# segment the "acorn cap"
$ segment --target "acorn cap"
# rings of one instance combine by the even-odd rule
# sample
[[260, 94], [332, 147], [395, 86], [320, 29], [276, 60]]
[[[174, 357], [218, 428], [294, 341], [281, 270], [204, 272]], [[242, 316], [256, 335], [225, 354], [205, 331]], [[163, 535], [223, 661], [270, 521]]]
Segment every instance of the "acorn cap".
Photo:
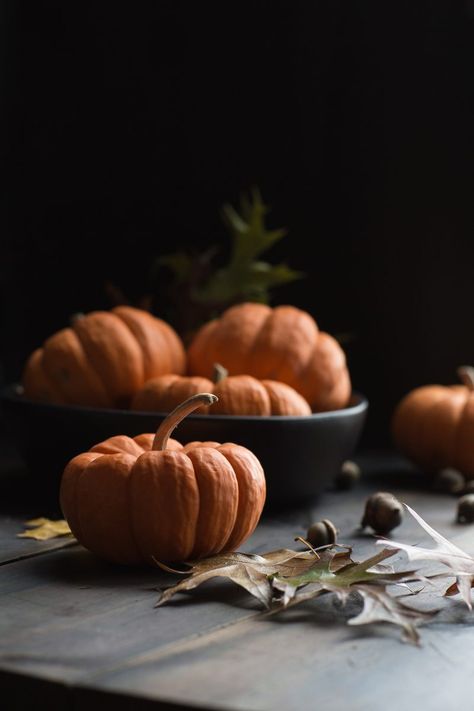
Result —
[[385, 535], [401, 524], [403, 517], [403, 506], [394, 495], [388, 492], [377, 492], [367, 499], [363, 518], [361, 524], [362, 529], [369, 526], [378, 534]]
[[322, 546], [329, 545], [336, 542], [338, 533], [338, 531], [332, 522], [326, 518], [320, 521], [313, 523], [308, 529], [306, 536], [306, 540], [315, 548]]

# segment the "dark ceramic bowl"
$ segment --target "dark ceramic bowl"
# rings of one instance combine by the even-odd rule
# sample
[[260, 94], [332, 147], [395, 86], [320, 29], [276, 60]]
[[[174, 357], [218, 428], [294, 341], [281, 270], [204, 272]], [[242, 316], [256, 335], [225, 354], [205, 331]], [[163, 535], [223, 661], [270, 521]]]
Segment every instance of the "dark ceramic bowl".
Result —
[[[318, 495], [331, 485], [343, 462], [353, 454], [365, 421], [368, 403], [362, 395], [354, 394], [349, 406], [340, 410], [299, 417], [290, 416], [276, 417], [206, 415], [190, 414], [171, 435], [183, 443], [194, 440], [210, 440], [240, 444], [252, 450], [260, 460], [265, 471], [267, 482], [267, 505], [295, 505]], [[118, 434], [134, 435], [155, 431], [164, 418], [165, 414], [46, 404], [32, 401], [23, 397], [17, 385], [10, 385], [1, 392], [0, 403], [6, 424], [32, 475], [57, 488], [65, 465], [72, 457], [111, 436]]]

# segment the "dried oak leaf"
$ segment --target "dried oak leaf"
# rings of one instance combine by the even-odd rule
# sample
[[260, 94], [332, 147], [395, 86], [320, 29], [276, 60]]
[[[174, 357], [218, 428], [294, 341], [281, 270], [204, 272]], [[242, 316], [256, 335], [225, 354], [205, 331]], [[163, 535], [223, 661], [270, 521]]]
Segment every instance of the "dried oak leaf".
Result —
[[378, 622], [388, 622], [402, 628], [404, 640], [419, 644], [419, 635], [415, 626], [432, 618], [435, 612], [419, 612], [405, 605], [397, 598], [387, 592], [388, 585], [406, 585], [410, 582], [424, 580], [415, 570], [394, 572], [391, 567], [382, 565], [382, 561], [394, 555], [396, 550], [385, 549], [376, 555], [359, 563], [352, 562], [335, 570], [331, 568], [330, 558], [317, 560], [311, 568], [300, 575], [292, 578], [278, 576], [274, 578], [273, 585], [282, 595], [280, 603], [283, 608], [309, 600], [327, 592], [334, 592], [344, 604], [350, 594], [357, 593], [362, 599], [363, 609], [357, 616], [350, 619], [349, 624], [357, 625]]
[[[319, 556], [312, 551], [297, 552], [287, 549], [281, 549], [260, 555], [239, 553], [222, 554], [196, 562], [185, 563], [190, 567], [185, 571], [177, 571], [157, 561], [157, 565], [168, 572], [183, 574], [188, 576], [177, 584], [170, 587], [162, 592], [156, 606], [160, 606], [166, 602], [178, 592], [194, 589], [207, 580], [220, 577], [227, 578], [242, 587], [259, 600], [266, 608], [270, 608], [273, 598], [272, 580], [274, 575], [295, 576], [302, 574], [314, 565], [315, 558]], [[346, 564], [350, 559], [348, 552], [339, 553], [333, 552], [331, 558], [336, 558], [339, 564]], [[322, 556], [327, 557], [328, 553], [322, 552]]]
[[396, 551], [386, 549], [362, 562], [357, 563], [349, 559], [344, 565], [333, 566], [333, 561], [337, 551], [333, 549], [329, 549], [317, 560], [313, 559], [313, 564], [306, 570], [295, 576], [276, 574], [273, 579], [273, 587], [283, 593], [282, 600], [285, 607], [291, 599], [296, 603], [316, 596], [318, 589], [322, 592], [329, 591], [337, 592], [343, 600], [352, 590], [352, 585], [364, 583], [392, 584], [417, 579], [415, 571], [393, 572], [391, 568], [378, 565], [385, 559], [394, 555]]
[[30, 528], [16, 535], [19, 537], [26, 538], [30, 538], [43, 541], [58, 537], [67, 536], [73, 536], [69, 526], [65, 520], [52, 520], [42, 517], [24, 522]]
[[348, 620], [348, 625], [360, 625], [379, 622], [386, 622], [397, 625], [402, 628], [403, 640], [419, 645], [420, 639], [416, 626], [433, 618], [437, 611], [423, 611], [415, 610], [405, 605], [399, 597], [395, 597], [387, 593], [386, 586], [380, 587], [360, 584], [356, 586], [357, 592], [362, 598], [363, 608], [361, 612]]
[[316, 597], [324, 593], [333, 592], [344, 602], [351, 593], [357, 592], [362, 597], [363, 611], [354, 618], [353, 624], [364, 624], [381, 621], [388, 622], [402, 627], [405, 639], [418, 644], [419, 639], [415, 625], [431, 618], [434, 613], [417, 612], [406, 606], [387, 592], [387, 585], [402, 584], [421, 579], [415, 571], [394, 572], [390, 567], [381, 565], [382, 561], [394, 555], [396, 551], [386, 549], [360, 563], [352, 561], [350, 547], [342, 551], [336, 545], [323, 549], [300, 552], [285, 549], [258, 555], [235, 553], [217, 556], [195, 563], [189, 563], [189, 571], [176, 571], [159, 563], [160, 567], [170, 572], [178, 572], [190, 576], [164, 591], [156, 605], [162, 605], [178, 592], [193, 589], [210, 578], [223, 577], [231, 580], [245, 589], [258, 599], [273, 614], [285, 608]]
[[455, 577], [457, 581], [445, 591], [445, 595], [452, 595], [459, 592], [468, 608], [472, 611], [471, 588], [474, 584], [474, 558], [453, 544], [434, 529], [418, 514], [406, 504], [403, 505], [435, 542], [436, 546], [432, 549], [400, 543], [383, 539], [376, 542], [377, 545], [381, 545], [398, 550], [402, 550], [407, 554], [409, 561], [431, 561], [440, 563], [446, 566], [449, 570], [432, 577]]

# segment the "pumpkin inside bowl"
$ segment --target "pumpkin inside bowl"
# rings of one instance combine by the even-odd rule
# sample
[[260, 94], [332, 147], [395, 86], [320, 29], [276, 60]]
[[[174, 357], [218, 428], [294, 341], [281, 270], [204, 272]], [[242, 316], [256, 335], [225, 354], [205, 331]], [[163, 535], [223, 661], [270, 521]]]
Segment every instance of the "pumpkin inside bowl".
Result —
[[131, 404], [131, 409], [140, 411], [155, 412], [169, 411], [175, 407], [185, 398], [203, 391], [214, 393], [219, 399], [212, 409], [212, 414], [233, 415], [282, 416], [305, 416], [311, 414], [311, 409], [307, 401], [292, 387], [284, 383], [270, 379], [260, 380], [245, 374], [230, 376], [222, 366], [215, 364], [216, 373], [212, 381], [199, 376], [181, 376], [174, 374], [162, 375], [147, 381], [135, 395]]
[[345, 407], [349, 403], [351, 394], [351, 380], [344, 352], [337, 340], [328, 333], [321, 331], [313, 317], [309, 313], [290, 305], [283, 305], [272, 308], [264, 304], [249, 302], [243, 302], [230, 307], [217, 318], [203, 325], [194, 336], [187, 352], [188, 373], [211, 378], [215, 362], [219, 363], [232, 375], [246, 374], [262, 380], [269, 379], [285, 383], [302, 395], [314, 412], [328, 411]]
[[[262, 464], [267, 480], [267, 507], [296, 505], [320, 494], [331, 485], [343, 462], [353, 454], [366, 418], [368, 402], [363, 395], [354, 392], [347, 407], [337, 410], [315, 413], [305, 416], [241, 416], [235, 415], [193, 414], [180, 424], [173, 436], [183, 444], [196, 440], [213, 440], [221, 442], [235, 442], [253, 451]], [[154, 432], [168, 413], [158, 413], [41, 403], [25, 398], [18, 385], [9, 385], [2, 391], [0, 402], [6, 426], [12, 434], [32, 476], [50, 486], [52, 492], [57, 494], [60, 478], [66, 464], [70, 459], [101, 441], [118, 434], [125, 434], [132, 437], [145, 432]]]
[[186, 366], [186, 356], [181, 339], [169, 324], [144, 310], [128, 306], [120, 306], [108, 311], [98, 311], [77, 315], [71, 319], [71, 325], [56, 332], [31, 354], [24, 368], [22, 379], [25, 394], [33, 400], [52, 403], [96, 407], [127, 407], [134, 394], [149, 379], [165, 373], [184, 373]]

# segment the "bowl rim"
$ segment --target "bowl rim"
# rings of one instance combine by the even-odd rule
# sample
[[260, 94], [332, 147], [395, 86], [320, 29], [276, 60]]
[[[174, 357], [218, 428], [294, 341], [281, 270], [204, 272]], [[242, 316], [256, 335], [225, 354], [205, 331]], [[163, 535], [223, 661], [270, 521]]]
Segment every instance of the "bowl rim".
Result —
[[[0, 402], [7, 402], [25, 405], [25, 407], [34, 408], [39, 411], [51, 410], [58, 413], [62, 412], [88, 413], [95, 416], [102, 414], [109, 416], [132, 416], [140, 417], [144, 420], [152, 417], [159, 418], [164, 418], [170, 413], [164, 412], [109, 408], [101, 408], [78, 405], [69, 405], [54, 403], [47, 403], [26, 398], [21, 392], [21, 383], [10, 383], [0, 388]], [[363, 413], [368, 409], [369, 401], [359, 390], [352, 391], [349, 406], [336, 410], [315, 412], [310, 415], [281, 415], [275, 416], [247, 415], [201, 414], [191, 413], [186, 419], [198, 419], [214, 421], [267, 422], [310, 421], [352, 416]]]

